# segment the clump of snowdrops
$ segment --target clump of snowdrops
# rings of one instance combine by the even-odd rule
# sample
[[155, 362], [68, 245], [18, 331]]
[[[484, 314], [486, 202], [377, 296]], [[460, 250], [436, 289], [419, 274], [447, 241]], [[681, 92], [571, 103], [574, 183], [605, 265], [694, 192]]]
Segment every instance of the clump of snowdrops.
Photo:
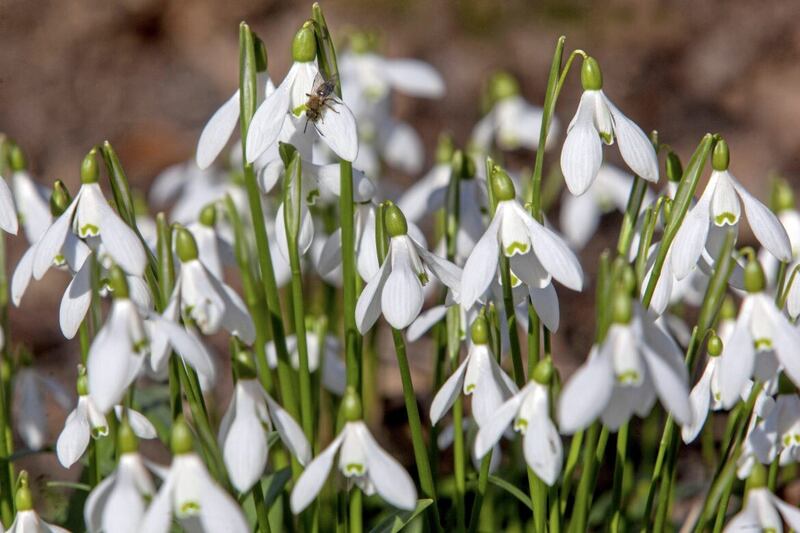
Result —
[[[41, 516], [75, 530], [168, 532], [177, 527], [208, 532], [287, 531], [570, 531], [720, 531], [800, 529], [800, 510], [781, 499], [781, 489], [796, 476], [800, 447], [800, 350], [798, 267], [800, 220], [789, 185], [775, 181], [768, 208], [733, 177], [729, 147], [720, 133], [705, 135], [684, 165], [655, 132], [647, 136], [604, 92], [600, 64], [582, 49], [566, 53], [564, 37], [557, 41], [542, 108], [525, 101], [513, 76], [498, 72], [488, 83], [483, 117], [462, 149], [442, 135], [432, 168], [405, 191], [393, 192], [382, 176], [387, 168], [418, 176], [426, 160], [418, 134], [391, 114], [392, 93], [440, 99], [447, 89], [436, 69], [418, 60], [382, 57], [373, 34], [354, 33], [339, 56], [319, 5], [290, 43], [270, 43], [271, 53], [292, 52], [293, 65], [281, 80], [269, 67], [267, 46], [244, 22], [240, 30], [239, 88], [209, 119], [199, 139], [195, 160], [165, 170], [148, 193], [155, 217], [135, 199], [114, 148], [107, 142], [91, 149], [82, 162], [79, 189], [33, 181], [22, 148], [2, 137], [0, 228], [13, 235], [21, 228], [30, 246], [0, 285], [3, 348], [0, 416], [0, 519], [10, 531], [64, 531]], [[25, 289], [55, 268], [69, 277], [58, 315], [60, 330], [80, 356], [72, 394], [44, 374], [8, 328], [7, 306], [24, 304]], [[576, 291], [594, 291], [595, 338], [583, 364], [569, 376], [560, 375], [553, 340], [565, 323], [558, 300]], [[594, 279], [586, 275], [576, 253], [592, 238], [605, 212], [622, 212], [616, 247], [600, 254]], [[381, 359], [402, 385], [406, 416], [392, 436], [380, 418]], [[32, 453], [54, 453], [64, 470], [34, 481], [15, 464]], [[563, 85], [579, 81], [584, 91], [568, 127], [560, 128], [554, 114]], [[49, 435], [43, 415], [45, 393], [69, 411], [59, 435]], [[536, 151], [527, 172], [503, 166], [508, 151]], [[422, 387], [410, 368], [408, 352], [419, 352], [433, 387]], [[140, 445], [146, 440], [171, 453], [169, 464], [156, 463]], [[737, 247], [745, 218], [759, 247]], [[547, 218], [564, 183], [558, 228]], [[70, 502], [61, 512], [45, 504], [55, 492]], [[625, 169], [603, 161], [608, 151], [618, 151]], [[217, 406], [220, 390], [232, 392]]]

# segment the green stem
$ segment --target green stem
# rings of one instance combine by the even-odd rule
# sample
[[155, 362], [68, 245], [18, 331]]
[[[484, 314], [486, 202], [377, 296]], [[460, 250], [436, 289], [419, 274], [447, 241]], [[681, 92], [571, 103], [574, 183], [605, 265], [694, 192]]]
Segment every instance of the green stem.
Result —
[[614, 533], [624, 530], [624, 516], [622, 512], [622, 495], [625, 470], [625, 466], [627, 459], [627, 452], [629, 429], [629, 423], [625, 422], [619, 429], [616, 438], [617, 442], [612, 494], [612, 505], [611, 503], [612, 516], [610, 530]]
[[515, 382], [520, 389], [525, 385], [525, 378], [522, 360], [520, 344], [517, 332], [516, 317], [512, 288], [511, 276], [508, 258], [501, 252], [500, 262], [501, 280], [505, 313], [513, 366], [513, 375]]
[[349, 502], [349, 533], [361, 533], [363, 529], [362, 496], [361, 490], [355, 487], [350, 491]]
[[266, 507], [263, 493], [260, 480], [253, 486], [251, 494], [254, 504], [256, 512], [258, 529], [259, 533], [270, 533], [270, 528], [268, 516], [268, 510]]
[[534, 528], [537, 533], [545, 533], [548, 515], [547, 496], [547, 488], [543, 481], [539, 479], [529, 466], [527, 472], [530, 496], [533, 509]]
[[[570, 533], [582, 533], [586, 531], [586, 524], [588, 512], [589, 493], [593, 490], [594, 468], [595, 453], [599, 443], [598, 434], [600, 430], [600, 424], [595, 422], [588, 429], [585, 436], [585, 445], [583, 449], [582, 463], [582, 469], [569, 526]], [[566, 498], [566, 494], [562, 497]]]
[[463, 426], [463, 395], [459, 394], [456, 399], [453, 408], [454, 440], [454, 454], [455, 496], [456, 516], [457, 530], [461, 532], [465, 531], [465, 496], [466, 492], [465, 469], [465, 450]]
[[358, 349], [360, 341], [355, 319], [355, 311], [357, 298], [356, 289], [355, 242], [354, 213], [352, 181], [352, 166], [349, 162], [341, 161], [340, 166], [340, 196], [339, 200], [341, 227], [343, 292], [344, 306], [344, 328], [347, 380], [348, 385], [359, 389], [360, 375], [360, 360]]
[[468, 533], [475, 533], [479, 525], [481, 510], [485, 498], [488, 485], [488, 479], [493, 451], [491, 448], [488, 453], [482, 458], [479, 474], [477, 488], [469, 522]]
[[645, 180], [638, 176], [635, 176], [631, 189], [623, 218], [617, 245], [617, 252], [619, 256], [627, 259], [635, 232], [636, 225], [643, 200], [646, 192], [647, 186]]

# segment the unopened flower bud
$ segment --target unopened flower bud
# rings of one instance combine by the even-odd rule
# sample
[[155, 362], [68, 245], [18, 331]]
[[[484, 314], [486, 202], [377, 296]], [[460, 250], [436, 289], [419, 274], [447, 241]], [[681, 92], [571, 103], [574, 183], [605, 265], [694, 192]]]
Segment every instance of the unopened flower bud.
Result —
[[306, 21], [299, 31], [295, 34], [292, 45], [292, 57], [295, 62], [310, 62], [315, 59], [317, 52], [317, 47], [312, 21]]
[[124, 418], [120, 424], [117, 434], [117, 438], [119, 454], [134, 453], [138, 450], [138, 438], [128, 422], [127, 418]]
[[495, 165], [492, 169], [491, 178], [491, 182], [492, 192], [497, 202], [504, 201], [513, 200], [516, 195], [514, 184], [509, 175], [499, 165]]
[[536, 382], [542, 385], [549, 385], [554, 375], [554, 368], [551, 356], [548, 356], [538, 362], [532, 374], [532, 379]]
[[441, 134], [436, 149], [436, 162], [440, 164], [449, 164], [453, 158], [454, 148], [452, 137], [448, 134]]
[[20, 147], [16, 143], [12, 143], [9, 150], [8, 155], [8, 162], [10, 167], [13, 172], [17, 172], [23, 170], [27, 167], [26, 159], [23, 152]]
[[252, 353], [248, 350], [239, 350], [235, 356], [234, 362], [238, 375], [239, 379], [255, 379], [257, 376], [256, 369], [253, 360]]
[[17, 512], [33, 510], [33, 500], [29, 485], [28, 475], [27, 471], [24, 470], [20, 472], [18, 483], [18, 487], [15, 496], [15, 503]]
[[583, 60], [581, 72], [581, 79], [583, 90], [601, 90], [603, 86], [603, 79], [601, 70], [598, 63], [595, 58], [589, 56]]
[[489, 340], [489, 332], [488, 323], [485, 317], [479, 315], [473, 322], [471, 328], [471, 339], [474, 344], [483, 345], [488, 344]]
[[395, 237], [405, 235], [407, 234], [408, 228], [407, 222], [405, 217], [401, 210], [394, 204], [389, 204], [384, 211], [385, 228], [389, 237]]
[[55, 217], [60, 216], [67, 208], [71, 202], [71, 197], [68, 190], [61, 180], [56, 180], [53, 189], [50, 200], [50, 206], [51, 214]]
[[340, 409], [343, 417], [346, 422], [351, 422], [360, 420], [362, 416], [362, 408], [361, 401], [354, 387], [348, 386], [343, 397]]
[[79, 396], [86, 396], [89, 394], [88, 379], [84, 365], [78, 365], [78, 377], [76, 381], [76, 391]]
[[770, 197], [770, 207], [773, 212], [778, 213], [785, 211], [790, 210], [795, 208], [795, 202], [794, 193], [788, 182], [785, 179], [777, 178], [772, 180], [772, 187]]
[[730, 160], [729, 149], [727, 143], [724, 139], [720, 139], [715, 144], [712, 155], [712, 166], [715, 171], [724, 171], [728, 169]]
[[193, 451], [193, 438], [192, 433], [188, 425], [182, 417], [181, 417], [174, 421], [172, 429], [170, 442], [172, 453], [175, 455], [179, 455], [189, 453]]
[[263, 41], [253, 32], [253, 45], [257, 72], [266, 72], [268, 68], [268, 56], [266, 47]]
[[115, 265], [109, 270], [108, 280], [108, 284], [113, 294], [114, 298], [129, 298], [129, 289], [127, 280], [124, 272], [119, 266]]
[[763, 268], [758, 260], [754, 257], [750, 257], [747, 262], [744, 271], [744, 286], [746, 291], [750, 293], [757, 293], [763, 291], [766, 285], [766, 278]]
[[731, 295], [727, 295], [723, 301], [720, 311], [720, 320], [732, 320], [736, 318], [737, 313], [735, 304], [733, 299]]
[[201, 211], [199, 217], [199, 222], [203, 225], [209, 227], [214, 227], [216, 223], [217, 212], [216, 205], [212, 203], [205, 206]]
[[97, 154], [97, 148], [93, 147], [85, 157], [81, 166], [81, 183], [86, 184], [97, 183], [99, 179], [99, 169], [96, 156]]
[[498, 102], [520, 94], [520, 88], [517, 79], [509, 73], [504, 71], [500, 71], [493, 74], [489, 81], [488, 90], [490, 105], [493, 105]]
[[178, 257], [182, 263], [184, 263], [198, 259], [198, 250], [196, 242], [193, 236], [186, 228], [181, 227], [176, 230], [175, 239], [175, 245]]
[[709, 338], [707, 342], [707, 349], [708, 355], [714, 357], [718, 356], [722, 353], [723, 347], [723, 343], [719, 336], [712, 334]]
[[627, 324], [631, 322], [633, 311], [633, 303], [629, 292], [624, 290], [618, 290], [613, 293], [611, 300], [611, 313], [612, 323], [621, 324]]
[[762, 488], [767, 486], [767, 471], [763, 464], [760, 461], [756, 460], [748, 478], [746, 484], [746, 491], [753, 489]]

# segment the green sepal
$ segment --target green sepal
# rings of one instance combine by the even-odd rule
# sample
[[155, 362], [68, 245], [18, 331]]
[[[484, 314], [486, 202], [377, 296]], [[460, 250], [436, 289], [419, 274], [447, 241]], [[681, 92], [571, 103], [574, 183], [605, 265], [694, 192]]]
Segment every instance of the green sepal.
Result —
[[747, 261], [744, 271], [744, 284], [745, 290], [749, 293], [755, 293], [762, 292], [766, 286], [766, 277], [763, 268], [757, 258], [751, 256]]
[[184, 418], [181, 416], [174, 421], [171, 433], [170, 444], [171, 450], [174, 455], [178, 455], [190, 453], [193, 451], [193, 435], [189, 427]]
[[257, 379], [257, 372], [255, 366], [252, 352], [245, 349], [240, 349], [235, 353], [234, 362], [235, 368], [239, 379]]
[[385, 207], [384, 214], [384, 221], [387, 234], [390, 238], [399, 236], [406, 235], [408, 231], [408, 225], [405, 217], [399, 207], [392, 203], [390, 203]]
[[666, 172], [669, 182], [680, 182], [683, 175], [683, 168], [679, 156], [675, 152], [671, 151], [667, 153], [666, 162]]
[[97, 156], [97, 148], [93, 147], [83, 159], [81, 167], [81, 184], [88, 184], [97, 183], [99, 180], [99, 168], [96, 156]]
[[729, 149], [727, 143], [724, 139], [719, 139], [714, 146], [712, 154], [712, 168], [717, 171], [723, 171], [728, 170], [730, 159]]
[[510, 177], [504, 169], [498, 165], [493, 165], [491, 175], [491, 186], [494, 199], [497, 202], [506, 201], [515, 199], [516, 195], [514, 184]]
[[15, 503], [17, 512], [30, 511], [34, 509], [33, 502], [33, 498], [29, 486], [29, 480], [27, 471], [23, 470], [19, 475], [15, 497]]
[[471, 339], [474, 344], [479, 345], [488, 344], [490, 336], [489, 331], [489, 327], [486, 318], [480, 315], [473, 321], [471, 328]]
[[548, 386], [552, 380], [555, 371], [551, 356], [548, 356], [538, 362], [532, 374], [532, 378], [537, 384]]
[[360, 398], [354, 387], [348, 385], [342, 400], [340, 409], [344, 422], [352, 422], [361, 420], [362, 416], [362, 406]]
[[317, 52], [317, 46], [312, 21], [306, 21], [294, 36], [292, 44], [292, 57], [295, 62], [311, 62], [316, 58]]
[[9, 142], [8, 161], [9, 166], [12, 172], [16, 172], [24, 170], [27, 168], [27, 162], [23, 151], [15, 142]]
[[581, 79], [583, 90], [601, 90], [603, 86], [603, 79], [601, 70], [599, 64], [594, 57], [588, 56], [583, 61], [581, 71]]
[[198, 259], [199, 255], [196, 240], [186, 227], [177, 227], [174, 238], [175, 240], [175, 248], [179, 258], [182, 263]]
[[117, 436], [118, 451], [120, 455], [128, 453], [134, 453], [138, 451], [138, 438], [132, 428], [126, 416], [124, 414], [123, 418], [118, 427]]
[[51, 214], [55, 217], [60, 216], [69, 206], [72, 200], [70, 193], [64, 184], [61, 180], [56, 180], [53, 187], [53, 191], [50, 198], [50, 208]]
[[721, 355], [724, 346], [722, 340], [716, 334], [712, 334], [709, 338], [707, 342], [707, 351], [709, 356], [715, 357]]
[[213, 228], [216, 224], [217, 212], [216, 203], [209, 203], [202, 209], [199, 215], [198, 220], [203, 226], [211, 227]]

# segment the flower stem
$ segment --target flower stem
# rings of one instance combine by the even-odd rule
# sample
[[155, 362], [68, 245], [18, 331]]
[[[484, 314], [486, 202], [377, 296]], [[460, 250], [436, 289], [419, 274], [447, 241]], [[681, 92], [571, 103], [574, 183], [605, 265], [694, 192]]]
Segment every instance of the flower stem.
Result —
[[361, 490], [357, 487], [353, 487], [349, 495], [349, 533], [361, 533], [363, 529], [362, 496]]
[[625, 530], [622, 501], [622, 495], [625, 470], [625, 466], [627, 459], [627, 452], [629, 429], [629, 422], [626, 422], [619, 428], [616, 439], [616, 453], [612, 492], [612, 501], [611, 505], [612, 515], [610, 530], [613, 533], [617, 533], [622, 530]]
[[513, 366], [513, 375], [515, 382], [520, 389], [525, 385], [525, 377], [520, 344], [517, 330], [515, 308], [513, 300], [513, 292], [509, 262], [508, 258], [501, 251], [500, 264], [501, 279], [504, 307], [505, 313]]
[[268, 510], [265, 504], [264, 497], [260, 479], [253, 487], [251, 494], [255, 507], [257, 518], [258, 529], [259, 533], [270, 533], [270, 527], [268, 515]]
[[488, 453], [482, 458], [478, 479], [477, 490], [473, 504], [468, 529], [468, 533], [476, 533], [480, 519], [480, 514], [487, 490], [489, 473], [493, 451], [490, 449]]

